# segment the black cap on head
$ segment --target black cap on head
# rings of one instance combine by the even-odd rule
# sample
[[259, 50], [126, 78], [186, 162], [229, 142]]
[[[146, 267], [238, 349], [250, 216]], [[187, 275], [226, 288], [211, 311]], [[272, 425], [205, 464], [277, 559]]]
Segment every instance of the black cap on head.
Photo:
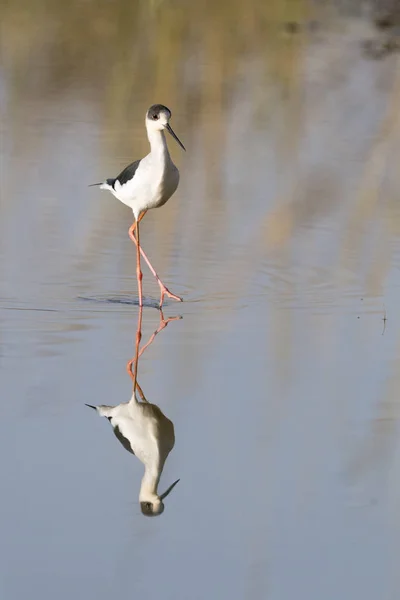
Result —
[[165, 106], [161, 104], [155, 104], [150, 107], [147, 112], [147, 118], [157, 120], [161, 112], [167, 113], [169, 119], [171, 116], [171, 111]]
[[[177, 142], [184, 151], [186, 149], [175, 133], [169, 124], [169, 120], [171, 117], [171, 112], [166, 106], [159, 104], [155, 104], [150, 107], [147, 112], [146, 117], [147, 127], [151, 121], [155, 123], [155, 128], [160, 131], [166, 129]], [[162, 118], [159, 124], [157, 123], [162, 115]]]

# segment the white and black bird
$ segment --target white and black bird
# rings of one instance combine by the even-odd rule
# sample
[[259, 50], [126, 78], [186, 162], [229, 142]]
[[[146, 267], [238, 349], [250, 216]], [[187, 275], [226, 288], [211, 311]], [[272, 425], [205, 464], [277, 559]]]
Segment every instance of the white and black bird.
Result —
[[139, 498], [142, 513], [147, 516], [158, 516], [164, 511], [164, 500], [180, 480], [175, 481], [163, 494], [158, 495], [158, 485], [165, 462], [175, 443], [174, 424], [166, 417], [158, 406], [147, 401], [139, 402], [133, 392], [131, 400], [127, 403], [122, 403], [114, 407], [102, 405], [98, 406], [86, 405], [96, 410], [100, 416], [106, 417], [112, 426], [114, 433], [125, 449], [135, 455], [144, 464], [145, 470], [140, 489]]
[[150, 146], [150, 153], [142, 159], [134, 162], [128, 166], [115, 178], [110, 178], [101, 183], [92, 184], [109, 191], [119, 200], [131, 208], [133, 212], [135, 221], [129, 230], [130, 239], [137, 245], [137, 274], [139, 298], [139, 306], [143, 306], [142, 289], [142, 275], [140, 265], [140, 252], [157, 281], [161, 291], [160, 304], [161, 309], [165, 295], [182, 302], [180, 297], [170, 292], [160, 279], [140, 245], [139, 232], [139, 222], [149, 209], [160, 207], [164, 205], [177, 189], [179, 182], [179, 173], [170, 156], [164, 132], [168, 131], [181, 147], [185, 150], [184, 146], [170, 126], [171, 112], [165, 105], [155, 104], [150, 107], [146, 114], [145, 123]]

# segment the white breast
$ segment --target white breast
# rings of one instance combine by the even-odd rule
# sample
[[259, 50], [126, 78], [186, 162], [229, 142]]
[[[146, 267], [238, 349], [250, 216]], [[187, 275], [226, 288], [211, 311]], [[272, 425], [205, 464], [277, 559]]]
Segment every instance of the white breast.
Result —
[[171, 163], [170, 167], [166, 169], [153, 189], [154, 196], [152, 205], [151, 207], [153, 208], [161, 206], [166, 203], [169, 198], [173, 195], [177, 188], [179, 183], [179, 172], [177, 168]]
[[135, 214], [138, 214], [144, 210], [159, 207], [166, 203], [167, 201], [177, 189], [179, 182], [179, 171], [172, 162], [158, 165], [151, 161], [151, 155], [147, 155], [141, 162], [133, 178], [122, 185], [116, 180], [112, 193], [123, 203], [131, 207]]

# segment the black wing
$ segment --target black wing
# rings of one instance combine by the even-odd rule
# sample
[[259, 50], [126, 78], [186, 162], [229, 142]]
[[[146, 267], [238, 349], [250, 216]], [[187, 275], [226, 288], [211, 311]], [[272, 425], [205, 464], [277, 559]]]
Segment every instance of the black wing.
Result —
[[134, 454], [133, 450], [132, 449], [130, 441], [122, 434], [118, 426], [114, 426], [113, 429], [115, 435], [120, 442], [126, 450], [133, 454]]
[[140, 164], [141, 160], [136, 160], [138, 161], [135, 161], [129, 165], [116, 177], [115, 181], [119, 181], [120, 184], [123, 185], [134, 177], [136, 171]]

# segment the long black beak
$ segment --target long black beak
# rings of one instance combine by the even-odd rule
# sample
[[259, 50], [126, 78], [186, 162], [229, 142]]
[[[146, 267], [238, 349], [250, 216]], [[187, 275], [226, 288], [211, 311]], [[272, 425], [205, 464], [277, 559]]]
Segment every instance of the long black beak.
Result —
[[167, 130], [178, 143], [185, 152], [186, 150], [184, 146], [177, 136], [174, 132], [170, 125], [168, 124], [167, 123], [166, 128]]
[[85, 403], [85, 405], [95, 410], [97, 410], [96, 406], [95, 406], [88, 404]]
[[181, 479], [178, 479], [160, 496], [160, 499], [163, 500], [166, 498], [175, 486], [180, 480]]

